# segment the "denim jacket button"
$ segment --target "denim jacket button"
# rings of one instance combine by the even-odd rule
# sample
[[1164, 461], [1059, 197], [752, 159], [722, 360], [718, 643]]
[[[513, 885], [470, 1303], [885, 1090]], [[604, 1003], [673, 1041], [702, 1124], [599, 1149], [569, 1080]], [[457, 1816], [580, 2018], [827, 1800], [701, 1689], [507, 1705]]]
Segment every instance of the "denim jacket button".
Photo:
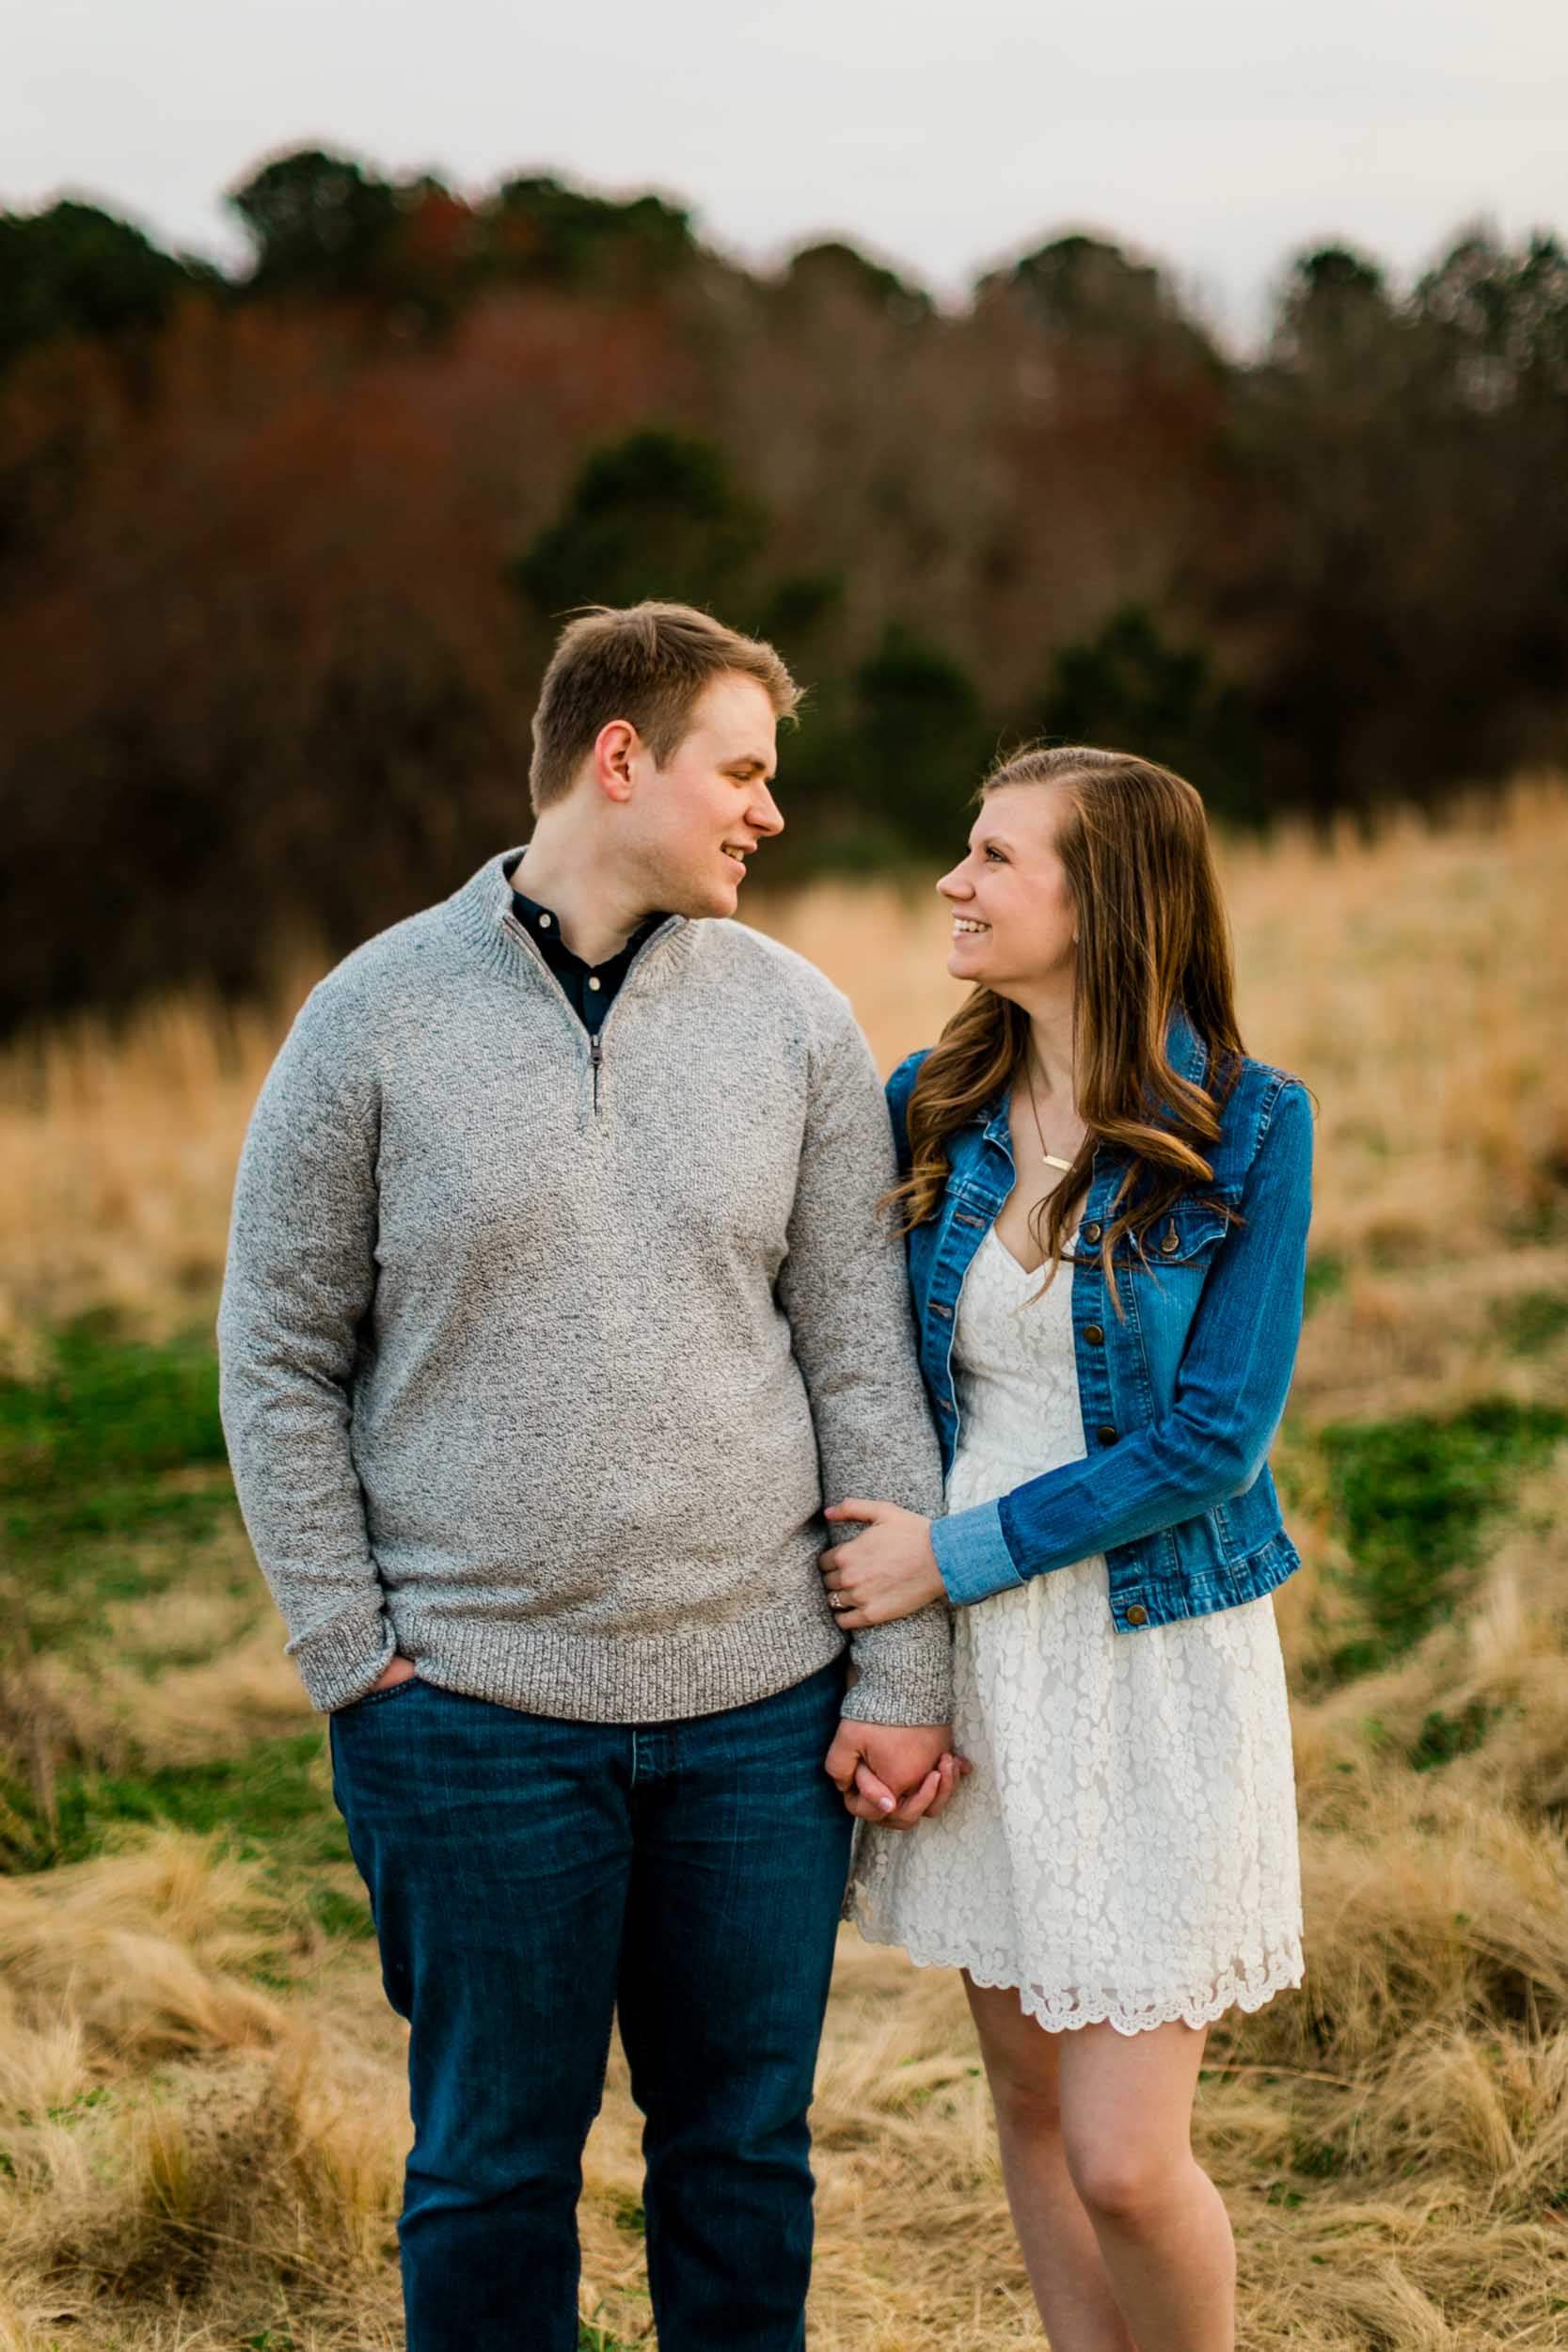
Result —
[[1134, 1602], [1125, 1611], [1127, 1622], [1132, 1627], [1143, 1627], [1148, 1621], [1148, 1613], [1143, 1605]]
[[1084, 1225], [1081, 1230], [1081, 1238], [1084, 1243], [1091, 1247], [1096, 1245], [1101, 1240], [1102, 1227], [1099, 1221], [1092, 1221]]
[[1096, 1324], [1090, 1324], [1085, 1327], [1084, 1335], [1085, 1342], [1090, 1344], [1099, 1346], [1103, 1344], [1105, 1335], [1102, 1327]]
[[1117, 1431], [1112, 1424], [1101, 1424], [1097, 1429], [1096, 1435], [1099, 1444], [1107, 1447], [1116, 1443], [1117, 1439]]

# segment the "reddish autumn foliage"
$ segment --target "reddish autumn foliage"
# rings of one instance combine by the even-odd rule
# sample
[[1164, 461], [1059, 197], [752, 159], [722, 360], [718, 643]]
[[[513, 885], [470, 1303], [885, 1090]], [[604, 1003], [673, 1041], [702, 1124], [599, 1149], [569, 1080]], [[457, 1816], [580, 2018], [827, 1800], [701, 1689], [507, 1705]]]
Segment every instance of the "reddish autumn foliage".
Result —
[[755, 278], [703, 251], [678, 210], [654, 198], [621, 205], [535, 179], [470, 201], [428, 178], [395, 184], [311, 151], [272, 162], [235, 196], [258, 243], [254, 275], [230, 285], [76, 208], [0, 225], [1, 307], [17, 326], [0, 374], [0, 790], [9, 850], [0, 882], [0, 1023], [197, 974], [248, 987], [300, 930], [341, 946], [453, 883], [485, 848], [526, 832], [527, 715], [559, 610], [583, 596], [693, 595], [775, 636], [815, 690], [782, 778], [791, 827], [777, 859], [930, 853], [956, 834], [979, 765], [999, 741], [1039, 729], [1118, 739], [1185, 768], [1218, 805], [1241, 816], [1411, 799], [1568, 751], [1568, 520], [1542, 486], [1568, 476], [1568, 258], [1547, 238], [1513, 252], [1473, 235], [1404, 295], [1357, 256], [1326, 252], [1296, 265], [1265, 355], [1243, 365], [1219, 349], [1153, 267], [1083, 237], [1041, 246], [950, 314], [842, 245], [810, 248], [777, 278]]

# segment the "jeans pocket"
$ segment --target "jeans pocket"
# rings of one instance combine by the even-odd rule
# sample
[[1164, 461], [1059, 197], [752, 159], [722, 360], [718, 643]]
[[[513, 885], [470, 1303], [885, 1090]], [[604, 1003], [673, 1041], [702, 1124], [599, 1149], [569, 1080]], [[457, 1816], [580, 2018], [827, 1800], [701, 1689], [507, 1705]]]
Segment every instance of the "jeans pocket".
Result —
[[369, 1707], [393, 1699], [409, 1691], [422, 1686], [420, 1677], [416, 1673], [401, 1678], [397, 1682], [379, 1689], [373, 1689], [341, 1708], [331, 1710], [332, 1720], [340, 1720], [346, 1715], [356, 1713]]

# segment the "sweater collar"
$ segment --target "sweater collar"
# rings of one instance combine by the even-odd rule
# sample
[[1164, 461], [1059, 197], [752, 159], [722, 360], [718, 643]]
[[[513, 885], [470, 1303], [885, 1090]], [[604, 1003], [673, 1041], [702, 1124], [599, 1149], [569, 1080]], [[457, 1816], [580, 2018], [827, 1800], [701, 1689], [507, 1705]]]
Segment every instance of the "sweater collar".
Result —
[[[549, 979], [543, 958], [521, 938], [513, 921], [513, 892], [509, 875], [523, 850], [515, 846], [493, 856], [445, 902], [453, 924], [470, 947], [491, 969]], [[701, 925], [694, 919], [673, 915], [665, 917], [639, 945], [625, 984], [626, 991], [663, 986], [683, 967], [694, 949]]]

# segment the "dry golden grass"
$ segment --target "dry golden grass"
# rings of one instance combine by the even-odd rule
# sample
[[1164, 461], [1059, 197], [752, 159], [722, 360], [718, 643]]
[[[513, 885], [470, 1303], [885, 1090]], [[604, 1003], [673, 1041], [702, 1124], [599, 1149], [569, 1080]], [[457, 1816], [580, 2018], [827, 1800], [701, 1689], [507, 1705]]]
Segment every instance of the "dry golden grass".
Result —
[[[1199, 2139], [1237, 2222], [1247, 2352], [1482, 2352], [1568, 2344], [1568, 1470], [1559, 1454], [1528, 1479], [1494, 1536], [1467, 1608], [1379, 1672], [1296, 1703], [1309, 1975], [1306, 1991], [1216, 2030], [1199, 2102]], [[391, 2240], [406, 2133], [401, 2029], [383, 2004], [369, 1947], [308, 1933], [266, 1873], [204, 1839], [161, 1831], [136, 1846], [0, 1887], [1, 2352], [236, 2346], [337, 2352], [402, 2341]], [[1445, 1410], [1481, 1396], [1568, 1401], [1568, 1342], [1509, 1345], [1508, 1303], [1568, 1294], [1568, 1076], [1560, 1027], [1568, 984], [1568, 791], [1542, 782], [1439, 829], [1401, 819], [1370, 840], [1291, 838], [1227, 851], [1250, 1044], [1307, 1077], [1321, 1100], [1315, 1252], [1339, 1274], [1307, 1324], [1291, 1427]], [[83, 1027], [0, 1066], [0, 1338], [24, 1365], [40, 1321], [104, 1304], [148, 1333], [175, 1331], [211, 1311], [237, 1138], [279, 1025], [190, 1000], [140, 1015], [119, 1039]], [[984, 2089], [958, 1984], [845, 1934], [818, 2085], [820, 2231], [813, 2342], [825, 2352], [973, 2352], [1041, 2342], [1006, 2219]], [[309, 1721], [272, 1625], [198, 1584], [122, 1604], [87, 1663], [13, 1666], [12, 1709], [103, 1755], [131, 1724], [145, 1754], [179, 1761]], [[953, 1001], [935, 908], [882, 885], [753, 907], [753, 915], [849, 987], [884, 1065], [933, 1035]], [[649, 2337], [636, 2212], [639, 2124], [617, 2060], [586, 2163], [584, 2308], [610, 2345]], [[1309, 1564], [1279, 1595], [1280, 1625], [1300, 1687], [1337, 1633], [1336, 1539], [1307, 1475], [1297, 1518]], [[1424, 1772], [1408, 1760], [1425, 1724], [1475, 1707], [1491, 1726], [1475, 1751]], [[126, 1641], [180, 1659], [152, 1685], [113, 1663]]]
[[[1559, 1034], [1568, 986], [1568, 788], [1544, 779], [1438, 828], [1413, 817], [1393, 820], [1369, 844], [1347, 831], [1327, 842], [1305, 833], [1229, 847], [1224, 861], [1238, 945], [1244, 1030], [1253, 1050], [1299, 1073], [1322, 1102], [1315, 1248], [1353, 1262], [1353, 1280], [1313, 1327], [1302, 1371], [1314, 1397], [1388, 1409], [1397, 1392], [1508, 1378], [1497, 1351], [1480, 1361], [1451, 1321], [1514, 1291], [1562, 1277], [1568, 1245], [1522, 1252], [1519, 1243], [1568, 1180], [1568, 1077]], [[119, 1027], [84, 1020], [0, 1057], [0, 1343], [23, 1343], [40, 1318], [110, 1307], [150, 1331], [179, 1327], [211, 1301], [221, 1267], [234, 1159], [246, 1117], [288, 1015], [311, 976], [306, 973], [270, 1016], [187, 995], [140, 1009]], [[943, 925], [934, 898], [879, 884], [820, 886], [792, 899], [750, 901], [751, 919], [812, 958], [848, 990], [884, 1068], [934, 1036], [959, 995], [944, 970]], [[1421, 1312], [1441, 1266], [1442, 1300]]]

